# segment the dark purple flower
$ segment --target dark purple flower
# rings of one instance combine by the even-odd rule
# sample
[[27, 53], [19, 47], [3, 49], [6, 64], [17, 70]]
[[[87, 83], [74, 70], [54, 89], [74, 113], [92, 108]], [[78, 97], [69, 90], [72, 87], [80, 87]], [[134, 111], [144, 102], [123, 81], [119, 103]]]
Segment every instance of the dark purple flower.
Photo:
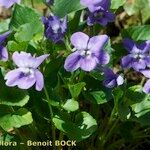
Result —
[[12, 5], [16, 3], [20, 3], [21, 0], [0, 0], [0, 6], [4, 6], [6, 8], [10, 8]]
[[0, 46], [0, 60], [5, 61], [9, 60], [8, 59], [8, 53], [6, 47], [2, 46]]
[[64, 20], [60, 20], [60, 18], [56, 16], [49, 16], [48, 18], [44, 17], [43, 16], [43, 20], [42, 18], [45, 28], [45, 34], [46, 38], [50, 39], [51, 40], [56, 43], [62, 41], [66, 32], [67, 28], [67, 17], [64, 18]]
[[91, 11], [89, 12], [94, 12], [100, 9], [104, 10], [108, 10], [110, 6], [110, 0], [80, 0], [80, 2], [83, 6], [88, 7], [88, 9]]
[[108, 36], [106, 35], [100, 35], [89, 38], [89, 36], [84, 33], [80, 32], [75, 32], [71, 37], [71, 42], [74, 47], [73, 51], [75, 51], [66, 58], [64, 67], [66, 70], [71, 72], [76, 70], [79, 68], [80, 68], [85, 71], [89, 71], [94, 70], [98, 63], [99, 64], [103, 65], [108, 63], [109, 61], [109, 56], [103, 49], [105, 44], [108, 40]]
[[8, 31], [0, 35], [0, 46], [2, 44], [11, 32], [12, 31]]
[[19, 52], [14, 52], [12, 57], [14, 62], [18, 68], [15, 69], [10, 71], [5, 75], [6, 85], [12, 87], [17, 86], [21, 89], [28, 89], [34, 85], [35, 83], [36, 85], [36, 89], [37, 91], [41, 91], [44, 85], [44, 81], [42, 73], [38, 70], [39, 65], [50, 55], [43, 55], [39, 57], [34, 57], [29, 53], [23, 52], [17, 53]]
[[11, 32], [9, 31], [7, 32], [6, 32], [0, 35], [0, 60], [5, 61], [9, 60], [8, 59], [8, 53], [6, 47], [3, 46], [3, 43]]
[[108, 69], [104, 69], [104, 73], [105, 79], [103, 82], [104, 86], [106, 86], [108, 88], [112, 88], [123, 84], [124, 82], [124, 80], [122, 76], [114, 73], [112, 70], [107, 68]]
[[87, 20], [87, 24], [90, 26], [96, 23], [97, 23], [103, 26], [106, 26], [108, 22], [113, 22], [115, 18], [115, 14], [112, 13], [107, 10], [104, 10], [100, 9], [92, 13], [90, 12]]
[[146, 67], [150, 65], [150, 54], [149, 56], [150, 48], [150, 41], [145, 41], [142, 43], [138, 45], [132, 40], [130, 39], [124, 39], [123, 43], [126, 49], [129, 53], [128, 55], [122, 58], [121, 63], [123, 68], [132, 68], [137, 71], [140, 71], [141, 69], [145, 69]]

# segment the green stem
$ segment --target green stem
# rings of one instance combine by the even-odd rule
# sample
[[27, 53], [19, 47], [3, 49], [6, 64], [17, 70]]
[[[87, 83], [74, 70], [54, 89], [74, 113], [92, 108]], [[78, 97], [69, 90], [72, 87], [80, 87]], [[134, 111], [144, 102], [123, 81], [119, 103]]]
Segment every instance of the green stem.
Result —
[[108, 149], [113, 149], [118, 148], [118, 146], [123, 144], [124, 143], [124, 139], [120, 139], [118, 140], [113, 142], [112, 144], [108, 145], [108, 148], [106, 149], [110, 150]]
[[139, 17], [141, 25], [143, 25], [142, 12], [143, 11], [139, 10]]
[[143, 77], [141, 81], [140, 85], [143, 86], [146, 80], [146, 77]]
[[110, 117], [108, 121], [107, 126], [104, 131], [102, 135], [100, 137], [99, 135], [100, 142], [101, 140], [100, 145], [101, 149], [103, 150], [105, 144], [112, 134], [114, 129], [115, 128], [118, 121], [118, 118], [116, 121], [113, 125], [111, 128], [111, 126], [114, 120], [114, 116], [116, 112], [117, 105], [114, 105], [114, 107], [111, 113]]
[[31, 0], [31, 4], [33, 8], [35, 8], [33, 0]]
[[64, 43], [66, 47], [66, 49], [69, 53], [70, 51], [71, 53], [72, 49], [70, 45], [69, 40], [67, 36], [65, 36], [65, 40], [64, 38], [65, 42]]
[[81, 82], [83, 79], [85, 75], [85, 72], [81, 70], [80, 72], [78, 81]]
[[55, 145], [54, 145], [56, 138], [55, 127], [52, 121], [53, 117], [53, 112], [52, 107], [49, 102], [50, 100], [50, 99], [49, 95], [45, 86], [44, 85], [44, 90], [45, 94], [48, 104], [50, 112], [51, 121], [52, 125], [52, 140], [53, 150], [55, 150]]
[[[112, 134], [119, 120], [117, 118], [115, 122], [109, 131], [106, 137], [105, 138], [104, 142], [105, 142], [108, 141]], [[106, 143], [104, 143], [104, 144], [105, 144]]]
[[[63, 140], [63, 136], [64, 136], [63, 132], [60, 131], [59, 136], [59, 141], [62, 141]], [[61, 145], [56, 149], [58, 150], [62, 150], [62, 146]]]
[[114, 116], [116, 112], [116, 105], [115, 105], [111, 113], [110, 118], [108, 124], [109, 125], [112, 123]]

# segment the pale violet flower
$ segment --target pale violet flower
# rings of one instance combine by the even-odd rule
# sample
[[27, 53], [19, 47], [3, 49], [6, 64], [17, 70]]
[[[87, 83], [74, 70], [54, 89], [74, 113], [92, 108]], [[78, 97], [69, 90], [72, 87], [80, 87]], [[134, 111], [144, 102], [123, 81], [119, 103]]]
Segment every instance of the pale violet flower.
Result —
[[20, 3], [22, 1], [20, 0], [0, 0], [0, 6], [2, 6], [6, 8], [10, 8], [12, 5], [16, 3]]
[[90, 12], [94, 12], [100, 9], [104, 10], [108, 10], [110, 5], [110, 0], [80, 0], [81, 5], [82, 5], [86, 7], [88, 7], [88, 8]]
[[85, 33], [79, 32], [75, 32], [71, 37], [71, 42], [74, 47], [74, 52], [67, 57], [65, 61], [64, 67], [66, 70], [71, 72], [76, 70], [79, 68], [80, 68], [85, 71], [92, 71], [98, 65], [96, 64], [104, 65], [108, 63], [110, 58], [107, 52], [104, 51], [104, 46], [108, 40], [109, 39], [107, 35], [101, 35], [95, 36], [91, 38], [87, 35]]
[[141, 73], [147, 78], [148, 78], [148, 79], [145, 84], [143, 88], [143, 92], [147, 93], [145, 94], [150, 94], [150, 69], [146, 69], [144, 70], [140, 70]]
[[17, 86], [21, 89], [28, 89], [34, 85], [35, 83], [36, 89], [37, 91], [41, 91], [44, 85], [44, 79], [42, 74], [38, 69], [39, 65], [50, 55], [46, 54], [39, 57], [35, 57], [30, 54], [31, 53], [21, 52], [14, 52], [12, 57], [13, 61], [17, 67], [16, 69], [10, 71], [5, 75], [6, 85], [12, 87]]
[[107, 22], [113, 22], [115, 19], [115, 14], [111, 12], [110, 12], [109, 8], [110, 10], [110, 4], [111, 6], [110, 0], [80, 0], [81, 4], [85, 6], [89, 9], [87, 21], [87, 23], [90, 27], [91, 26], [98, 23], [99, 24], [103, 26], [105, 26], [109, 23]]

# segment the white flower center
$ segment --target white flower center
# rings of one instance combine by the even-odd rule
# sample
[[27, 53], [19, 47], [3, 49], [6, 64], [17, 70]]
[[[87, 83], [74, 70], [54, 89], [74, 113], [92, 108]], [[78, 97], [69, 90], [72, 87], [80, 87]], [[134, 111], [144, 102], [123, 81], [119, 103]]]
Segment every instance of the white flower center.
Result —
[[80, 55], [87, 58], [90, 58], [92, 53], [91, 52], [90, 50], [85, 50], [81, 51]]
[[59, 23], [58, 25], [57, 23], [53, 25], [52, 28], [54, 33], [58, 33], [58, 31], [60, 28]]
[[144, 55], [143, 55], [139, 53], [136, 54], [135, 53], [133, 57], [137, 59], [141, 59], [144, 58]]

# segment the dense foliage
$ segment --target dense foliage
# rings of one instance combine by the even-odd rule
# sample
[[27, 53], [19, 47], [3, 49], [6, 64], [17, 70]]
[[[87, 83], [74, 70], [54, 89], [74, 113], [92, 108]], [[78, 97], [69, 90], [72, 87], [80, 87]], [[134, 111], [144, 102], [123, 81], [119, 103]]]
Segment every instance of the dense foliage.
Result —
[[[150, 0], [8, 0], [0, 0], [1, 11], [0, 22], [0, 149], [29, 150], [33, 149], [40, 150], [45, 149], [62, 150], [60, 149], [77, 150], [144, 150], [150, 143], [150, 43]], [[52, 141], [52, 146], [27, 146], [27, 144], [20, 144], [20, 142], [25, 143], [29, 140], [36, 141]], [[74, 140], [77, 146], [59, 146], [54, 144], [56, 140]], [[13, 147], [3, 146], [2, 142], [15, 141], [19, 144]]]

